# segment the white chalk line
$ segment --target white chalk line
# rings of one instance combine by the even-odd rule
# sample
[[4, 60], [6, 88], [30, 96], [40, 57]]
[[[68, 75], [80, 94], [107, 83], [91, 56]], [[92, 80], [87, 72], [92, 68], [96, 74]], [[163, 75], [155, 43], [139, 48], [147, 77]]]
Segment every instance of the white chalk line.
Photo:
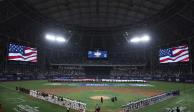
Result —
[[26, 102], [27, 101], [22, 98], [7, 98], [6, 100], [11, 103], [16, 104], [18, 104]]
[[[26, 100], [25, 100], [21, 97], [17, 98], [7, 98], [6, 100], [10, 102], [11, 103], [15, 103], [16, 104], [26, 102]], [[15, 89], [8, 87], [4, 85], [0, 85], [1, 87], [11, 90], [15, 92]]]

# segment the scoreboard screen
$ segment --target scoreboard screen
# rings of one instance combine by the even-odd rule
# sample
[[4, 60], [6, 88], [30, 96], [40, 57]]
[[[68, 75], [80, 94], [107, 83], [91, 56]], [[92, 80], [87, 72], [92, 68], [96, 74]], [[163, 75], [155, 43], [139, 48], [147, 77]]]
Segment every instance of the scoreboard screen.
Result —
[[96, 51], [88, 51], [88, 58], [91, 59], [107, 59], [108, 57], [108, 52], [106, 51], [102, 51], [98, 50]]

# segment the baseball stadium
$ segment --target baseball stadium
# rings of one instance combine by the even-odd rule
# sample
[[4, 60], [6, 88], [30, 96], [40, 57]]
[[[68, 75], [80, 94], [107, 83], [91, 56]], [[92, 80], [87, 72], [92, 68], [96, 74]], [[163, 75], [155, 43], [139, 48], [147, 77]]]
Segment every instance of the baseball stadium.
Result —
[[194, 112], [194, 75], [193, 71], [194, 59], [194, 0], [0, 0], [0, 101], [0, 112]]

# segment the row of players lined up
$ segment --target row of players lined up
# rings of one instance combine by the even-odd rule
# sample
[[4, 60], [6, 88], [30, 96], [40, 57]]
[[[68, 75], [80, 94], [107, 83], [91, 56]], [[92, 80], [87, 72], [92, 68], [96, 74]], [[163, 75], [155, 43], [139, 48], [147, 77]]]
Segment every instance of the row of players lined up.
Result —
[[180, 95], [180, 91], [179, 90], [168, 92], [158, 95], [148, 98], [140, 100], [133, 102], [128, 103], [127, 105], [123, 105], [122, 108], [123, 106], [123, 112], [131, 112], [131, 111], [139, 109], [144, 107], [150, 105], [166, 100], [174, 96], [178, 96]]
[[86, 104], [78, 101], [69, 99], [59, 96], [58, 96], [51, 94], [46, 93], [35, 90], [32, 90], [20, 87], [16, 87], [16, 90], [20, 92], [22, 92], [31, 96], [42, 100], [47, 101], [51, 103], [53, 103], [67, 108], [67, 110], [74, 109], [74, 110], [78, 110], [80, 112], [85, 112], [86, 106]]

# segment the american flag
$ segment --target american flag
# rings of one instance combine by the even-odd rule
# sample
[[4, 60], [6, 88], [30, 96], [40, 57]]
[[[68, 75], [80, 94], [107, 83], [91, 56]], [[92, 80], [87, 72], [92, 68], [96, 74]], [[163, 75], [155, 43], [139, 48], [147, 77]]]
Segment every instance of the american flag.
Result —
[[184, 45], [186, 46], [171, 47], [173, 48], [164, 49], [160, 49], [160, 63], [166, 63], [181, 62], [188, 62], [189, 60], [189, 53], [188, 46]]
[[37, 49], [35, 48], [28, 47], [14, 44], [10, 44], [9, 47], [8, 61], [9, 60], [22, 61], [37, 62]]

